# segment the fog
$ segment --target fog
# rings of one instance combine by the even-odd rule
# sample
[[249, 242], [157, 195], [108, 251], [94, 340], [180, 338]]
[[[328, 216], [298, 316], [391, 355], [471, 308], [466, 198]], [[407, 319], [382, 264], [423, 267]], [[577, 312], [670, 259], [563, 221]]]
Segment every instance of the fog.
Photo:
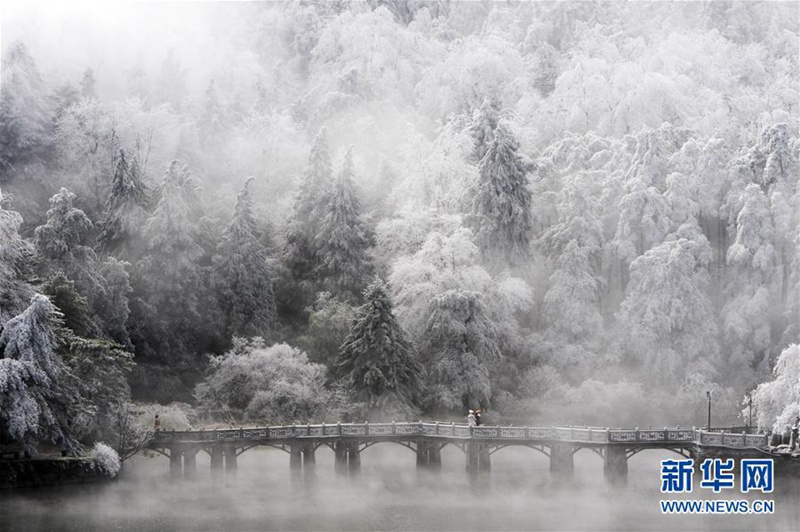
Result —
[[[782, 432], [800, 415], [800, 251], [798, 21], [796, 2], [524, 2], [445, 0], [311, 0], [292, 2], [7, 2], [0, 12], [2, 61], [0, 130], [0, 366], [20, 388], [0, 391], [0, 427], [25, 427], [11, 436], [32, 451], [46, 440], [78, 450], [100, 440], [121, 441], [112, 421], [137, 415], [148, 430], [159, 411], [166, 430], [217, 424], [267, 425], [406, 420], [464, 421], [467, 410], [482, 407], [486, 425], [629, 427], [744, 427]], [[258, 449], [244, 453], [236, 479], [212, 486], [205, 455], [198, 456], [198, 481], [170, 483], [164, 458], [134, 458], [119, 482], [2, 497], [0, 528], [127, 529], [613, 529], [797, 527], [798, 515], [780, 498], [775, 519], [662, 517], [657, 509], [659, 452], [632, 457], [629, 487], [615, 492], [604, 486], [601, 459], [584, 449], [576, 455], [575, 481], [563, 484], [549, 478], [547, 458], [529, 449], [504, 448], [494, 455], [491, 483], [476, 490], [467, 483], [461, 452], [448, 445], [441, 477], [418, 476], [412, 452], [382, 445], [366, 450], [360, 479], [335, 479], [331, 453], [320, 450], [316, 483], [291, 482], [286, 455]], [[18, 360], [31, 361], [46, 386], [31, 385]]]
[[443, 452], [441, 474], [416, 473], [413, 453], [389, 443], [371, 447], [362, 453], [362, 472], [358, 478], [335, 477], [331, 451], [318, 450], [315, 480], [290, 479], [287, 455], [281, 451], [261, 448], [241, 454], [236, 477], [213, 485], [206, 453], [197, 454], [198, 478], [194, 481], [170, 481], [165, 457], [133, 459], [120, 479], [99, 485], [51, 488], [0, 497], [1, 530], [133, 530], [152, 531], [249, 530], [749, 530], [795, 530], [800, 516], [796, 501], [798, 486], [795, 480], [776, 478], [775, 516], [664, 516], [659, 510], [659, 460], [670, 457], [657, 451], [646, 451], [631, 459], [629, 486], [612, 489], [603, 483], [602, 460], [586, 449], [575, 455], [575, 475], [572, 482], [550, 478], [547, 458], [528, 448], [508, 448], [493, 454], [490, 485], [472, 489], [467, 482], [462, 451], [448, 445]]

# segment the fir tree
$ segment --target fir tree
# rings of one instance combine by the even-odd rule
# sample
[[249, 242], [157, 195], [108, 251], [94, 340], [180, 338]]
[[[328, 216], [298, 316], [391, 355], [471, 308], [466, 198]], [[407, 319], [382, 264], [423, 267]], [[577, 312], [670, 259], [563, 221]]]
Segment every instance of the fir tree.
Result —
[[87, 68], [80, 83], [80, 89], [81, 97], [85, 99], [96, 99], [96, 81], [93, 70], [91, 68]]
[[343, 383], [355, 392], [357, 398], [366, 403], [370, 411], [399, 405], [409, 407], [414, 404], [422, 388], [423, 368], [411, 343], [406, 340], [405, 335], [392, 310], [392, 304], [382, 280], [376, 278], [365, 291], [366, 303], [358, 309], [349, 333], [340, 349], [336, 367]]
[[200, 132], [200, 140], [205, 149], [215, 150], [219, 149], [224, 131], [224, 126], [223, 121], [225, 113], [219, 100], [218, 93], [215, 87], [213, 78], [206, 90], [203, 111], [198, 124]]
[[160, 201], [145, 224], [143, 231], [145, 252], [136, 268], [137, 282], [143, 301], [137, 307], [138, 319], [154, 328], [155, 341], [171, 344], [179, 351], [183, 350], [187, 341], [194, 339], [194, 334], [200, 327], [200, 302], [204, 294], [202, 273], [198, 263], [204, 252], [200, 244], [198, 185], [186, 166], [175, 160], [170, 165], [165, 175], [160, 191]]
[[500, 357], [495, 326], [489, 318], [478, 293], [461, 290], [449, 290], [436, 297], [432, 303], [433, 311], [429, 319], [423, 342], [423, 351], [429, 359], [429, 389], [433, 404], [449, 409], [471, 408], [478, 404], [486, 404], [491, 395], [488, 364]]
[[53, 109], [46, 86], [27, 47], [24, 43], [18, 41], [10, 44], [2, 62], [2, 68], [0, 72], [3, 82], [0, 88], [0, 182], [10, 179], [11, 174], [25, 171], [25, 166], [43, 156], [48, 145], [53, 123], [52, 119]]
[[142, 227], [147, 217], [146, 211], [149, 201], [148, 190], [143, 180], [137, 158], [133, 158], [129, 163], [124, 150], [120, 150], [110, 192], [106, 202], [105, 212], [100, 223], [100, 233], [98, 237], [98, 246], [103, 250], [113, 253], [118, 257], [133, 258], [140, 252]]
[[326, 288], [333, 293], [355, 299], [359, 297], [365, 281], [371, 270], [371, 265], [367, 251], [369, 243], [360, 213], [360, 207], [353, 181], [352, 148], [346, 154], [343, 168], [334, 186], [327, 212], [315, 242], [318, 252], [318, 265], [315, 272]]
[[326, 131], [323, 127], [316, 137], [312, 146], [308, 162], [294, 207], [293, 213], [288, 224], [284, 254], [284, 262], [295, 280], [300, 283], [308, 283], [317, 260], [314, 238], [319, 232], [328, 207], [332, 177], [331, 165], [326, 138]]
[[29, 307], [21, 314], [9, 321], [0, 335], [0, 347], [3, 351], [3, 356], [0, 360], [0, 429], [14, 440], [22, 443], [29, 454], [35, 452], [39, 439], [44, 436], [64, 449], [74, 450], [79, 446], [69, 429], [79, 403], [75, 394], [73, 378], [56, 352], [57, 342], [57, 329], [60, 325], [60, 314], [45, 296], [35, 294]]
[[30, 250], [26, 241], [22, 239], [19, 233], [19, 229], [22, 223], [22, 218], [18, 213], [5, 209], [5, 200], [0, 192], [0, 331], [6, 322], [25, 308], [32, 295], [32, 289], [24, 280], [27, 260]]
[[267, 251], [259, 234], [255, 218], [252, 211], [252, 201], [249, 188], [254, 178], [249, 178], [238, 195], [233, 217], [223, 233], [214, 261], [214, 275], [220, 309], [228, 321], [227, 336], [258, 336], [267, 337], [275, 318], [275, 306], [272, 277], [268, 262]]
[[476, 232], [476, 239], [485, 260], [494, 266], [511, 265], [521, 265], [529, 256], [530, 237], [532, 226], [532, 196], [528, 183], [525, 166], [518, 153], [519, 145], [509, 130], [501, 123], [495, 130], [493, 136], [479, 165], [479, 176], [474, 195], [472, 209], [472, 223]]
[[494, 137], [494, 133], [498, 126], [500, 118], [499, 110], [497, 102], [487, 99], [474, 113], [473, 122], [469, 129], [469, 131], [474, 140], [473, 149], [473, 158], [475, 163], [479, 164], [488, 151], [490, 143]]

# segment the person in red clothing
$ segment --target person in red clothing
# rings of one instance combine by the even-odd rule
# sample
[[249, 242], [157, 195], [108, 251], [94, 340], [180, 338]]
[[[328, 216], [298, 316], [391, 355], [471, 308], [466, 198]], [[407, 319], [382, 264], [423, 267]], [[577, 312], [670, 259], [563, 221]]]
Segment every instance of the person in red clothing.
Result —
[[158, 432], [160, 430], [161, 426], [161, 421], [158, 414], [156, 414], [154, 420], [154, 428], [155, 432]]

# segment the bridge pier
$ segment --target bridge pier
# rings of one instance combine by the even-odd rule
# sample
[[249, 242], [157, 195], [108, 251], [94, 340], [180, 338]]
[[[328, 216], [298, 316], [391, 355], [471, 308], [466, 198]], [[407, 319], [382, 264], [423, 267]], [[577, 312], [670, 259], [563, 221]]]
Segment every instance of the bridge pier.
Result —
[[564, 478], [571, 478], [574, 472], [573, 447], [568, 444], [556, 443], [551, 446], [550, 451], [550, 471], [552, 475]]
[[211, 445], [210, 464], [212, 479], [215, 481], [221, 480], [223, 473], [223, 457], [224, 455], [222, 445]]
[[417, 469], [424, 469], [434, 471], [440, 471], [441, 467], [441, 450], [435, 441], [425, 440], [418, 440], [416, 446], [416, 461]]
[[193, 480], [197, 477], [196, 468], [196, 454], [198, 450], [192, 447], [185, 447], [183, 450], [183, 469], [184, 479], [189, 480]]
[[183, 453], [179, 445], [173, 445], [170, 449], [170, 455], [169, 453], [170, 463], [170, 477], [173, 479], [180, 479], [183, 474], [183, 462], [182, 457]]
[[315, 448], [313, 443], [307, 443], [303, 449], [302, 453], [303, 457], [303, 470], [306, 475], [310, 475], [314, 473], [315, 468], [316, 464], [315, 459]]
[[231, 445], [225, 447], [224, 452], [225, 472], [227, 476], [235, 476], [238, 468], [238, 463], [237, 450], [235, 446]]
[[604, 457], [604, 475], [606, 482], [613, 486], [623, 486], [627, 484], [628, 470], [627, 457], [625, 448], [608, 445], [605, 450]]
[[346, 449], [345, 442], [341, 441], [337, 441], [334, 443], [335, 463], [335, 472], [340, 475], [347, 475], [347, 454]]
[[429, 463], [429, 467], [432, 471], [441, 472], [441, 449], [436, 442], [431, 442], [428, 451]]
[[347, 460], [348, 458], [348, 474], [351, 476], [359, 475], [361, 467], [360, 454], [358, 447], [359, 446], [358, 442], [352, 442], [348, 444]]
[[427, 442], [423, 441], [418, 441], [416, 449], [416, 466], [418, 470], [427, 467], [428, 456], [427, 453]]
[[290, 446], [290, 471], [292, 474], [292, 478], [296, 477], [301, 472], [302, 468], [302, 446], [298, 443], [292, 443]]
[[488, 445], [482, 445], [479, 450], [478, 455], [478, 468], [481, 473], [487, 474], [491, 471], [491, 467], [490, 450]]

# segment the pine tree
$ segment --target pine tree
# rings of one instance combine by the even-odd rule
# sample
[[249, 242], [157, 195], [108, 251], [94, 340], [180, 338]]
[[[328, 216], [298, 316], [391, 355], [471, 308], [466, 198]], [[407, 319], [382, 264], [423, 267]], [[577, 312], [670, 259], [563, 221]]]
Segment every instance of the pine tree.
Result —
[[39, 260], [40, 272], [44, 277], [56, 275], [59, 271], [76, 284], [76, 288], [89, 302], [90, 307], [94, 307], [103, 290], [103, 280], [99, 273], [97, 257], [92, 248], [86, 245], [93, 229], [93, 224], [83, 211], [73, 206], [76, 195], [62, 187], [50, 200], [51, 207], [47, 212], [47, 222], [34, 230], [34, 244]]
[[120, 150], [110, 192], [106, 202], [105, 212], [99, 225], [100, 233], [98, 237], [98, 245], [100, 249], [112, 253], [116, 256], [131, 259], [135, 258], [141, 250], [141, 233], [142, 227], [147, 217], [147, 208], [149, 204], [149, 195], [148, 190], [143, 180], [137, 158], [133, 158], [129, 163], [124, 150]]
[[487, 404], [491, 396], [491, 389], [487, 365], [500, 357], [495, 326], [489, 318], [478, 293], [461, 290], [449, 290], [436, 297], [432, 303], [433, 309], [423, 341], [423, 352], [429, 360], [429, 387], [432, 403], [450, 409], [473, 408], [478, 404]]
[[79, 404], [74, 389], [71, 375], [56, 352], [57, 342], [57, 329], [60, 325], [60, 314], [45, 296], [35, 294], [29, 307], [21, 314], [9, 321], [0, 335], [0, 347], [3, 351], [3, 356], [0, 360], [0, 429], [14, 440], [23, 444], [27, 452], [35, 453], [40, 437], [46, 437], [64, 449], [76, 449], [78, 445], [69, 428]]
[[498, 126], [500, 120], [499, 107], [496, 101], [486, 99], [480, 108], [474, 111], [473, 122], [469, 129], [469, 131], [474, 140], [473, 149], [473, 158], [475, 163], [479, 164], [488, 151], [490, 143], [494, 137], [494, 133]]
[[19, 230], [22, 223], [22, 218], [18, 213], [5, 209], [5, 199], [0, 192], [0, 245], [0, 331], [6, 322], [25, 308], [32, 295], [32, 288], [24, 281], [27, 264], [27, 258], [30, 252], [29, 245], [20, 237]]
[[[126, 327], [128, 312], [127, 294], [131, 291], [125, 267], [128, 263], [122, 263], [111, 256], [102, 262], [92, 248], [85, 245], [94, 226], [82, 210], [73, 207], [74, 194], [64, 188], [50, 200], [51, 206], [46, 224], [36, 228], [34, 241], [38, 256], [41, 273], [53, 287], [63, 285], [65, 280], [73, 281], [78, 294], [86, 300], [88, 307], [85, 333], [91, 336], [110, 338], [124, 346], [130, 345]], [[57, 279], [63, 274], [64, 280]]]
[[529, 188], [526, 169], [518, 153], [519, 145], [509, 130], [501, 123], [495, 130], [493, 136], [479, 165], [479, 178], [474, 193], [471, 220], [476, 232], [476, 240], [486, 261], [495, 267], [505, 265], [520, 266], [529, 256], [530, 237], [532, 226], [532, 195]]
[[318, 264], [315, 270], [317, 276], [328, 290], [335, 294], [358, 299], [372, 267], [367, 252], [369, 243], [360, 213], [360, 207], [353, 181], [352, 148], [346, 154], [343, 168], [334, 186], [327, 212], [315, 242], [318, 252]]
[[2, 68], [0, 72], [3, 82], [0, 88], [0, 182], [8, 180], [13, 173], [24, 172], [27, 164], [34, 163], [46, 153], [52, 128], [52, 103], [47, 92], [47, 88], [38, 71], [35, 63], [24, 43], [18, 41], [10, 44], [2, 62]]
[[200, 245], [199, 208], [198, 185], [186, 166], [174, 159], [169, 166], [160, 189], [160, 201], [143, 228], [144, 253], [136, 268], [136, 285], [141, 291], [144, 306], [137, 306], [138, 318], [154, 327], [155, 341], [175, 345], [177, 350], [182, 350], [187, 342], [194, 340], [194, 334], [200, 327], [200, 302], [204, 294], [202, 273], [198, 263], [204, 252]]
[[96, 99], [96, 81], [93, 70], [91, 68], [87, 68], [80, 83], [80, 89], [81, 97], [85, 99]]
[[348, 335], [340, 349], [336, 367], [343, 383], [354, 391], [358, 400], [364, 401], [372, 411], [399, 405], [410, 407], [415, 403], [422, 389], [423, 368], [411, 343], [406, 340], [405, 335], [392, 310], [392, 304], [383, 281], [377, 278], [367, 288], [364, 295], [366, 303], [359, 308]]
[[238, 195], [233, 217], [223, 233], [214, 261], [214, 277], [220, 309], [227, 320], [227, 336], [256, 336], [267, 337], [275, 319], [275, 303], [272, 276], [268, 262], [267, 252], [259, 233], [254, 215], [250, 190], [254, 178], [249, 178]]
[[212, 150], [218, 150], [221, 143], [224, 131], [224, 126], [223, 121], [225, 114], [219, 99], [213, 78], [206, 90], [203, 111], [198, 124], [201, 142], [204, 148]]
[[296, 282], [307, 284], [310, 280], [312, 271], [318, 261], [314, 239], [319, 232], [328, 207], [332, 178], [332, 173], [326, 138], [326, 129], [322, 128], [316, 137], [312, 146], [308, 162], [294, 206], [294, 210], [288, 224], [284, 254], [284, 262]]

